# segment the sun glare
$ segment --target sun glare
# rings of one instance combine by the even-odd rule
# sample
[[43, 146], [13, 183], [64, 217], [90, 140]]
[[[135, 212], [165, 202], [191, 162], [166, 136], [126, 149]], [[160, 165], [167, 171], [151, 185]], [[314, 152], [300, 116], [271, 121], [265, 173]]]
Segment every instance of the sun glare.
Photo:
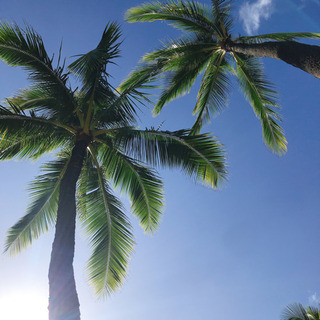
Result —
[[7, 320], [43, 320], [48, 319], [47, 302], [48, 298], [34, 292], [30, 291], [31, 292], [17, 293], [10, 293], [5, 296], [0, 296], [0, 319]]

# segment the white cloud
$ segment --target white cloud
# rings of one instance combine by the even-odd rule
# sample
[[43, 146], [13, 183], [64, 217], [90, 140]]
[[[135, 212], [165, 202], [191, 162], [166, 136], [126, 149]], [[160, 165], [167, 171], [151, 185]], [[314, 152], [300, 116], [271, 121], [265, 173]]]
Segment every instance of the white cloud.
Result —
[[320, 297], [316, 294], [318, 293], [315, 293], [308, 298], [309, 305], [316, 306], [318, 307], [320, 304]]
[[249, 34], [251, 34], [255, 33], [258, 29], [259, 28], [261, 19], [268, 19], [270, 16], [273, 10], [272, 5], [272, 0], [256, 0], [258, 1], [252, 3], [246, 2], [240, 7], [240, 12], [239, 10], [240, 18], [243, 22], [245, 31]]

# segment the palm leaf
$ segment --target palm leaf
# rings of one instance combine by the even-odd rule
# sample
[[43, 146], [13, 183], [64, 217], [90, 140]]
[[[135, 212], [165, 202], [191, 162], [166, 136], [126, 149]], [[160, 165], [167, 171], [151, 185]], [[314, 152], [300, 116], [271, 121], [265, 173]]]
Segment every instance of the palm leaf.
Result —
[[110, 96], [113, 97], [105, 77], [107, 76], [106, 69], [106, 65], [113, 62], [112, 60], [119, 56], [119, 47], [121, 43], [118, 41], [121, 35], [119, 27], [114, 23], [109, 23], [106, 27], [99, 43], [95, 49], [87, 53], [82, 55], [68, 67], [70, 71], [79, 77], [83, 84], [82, 91], [86, 92], [88, 99], [92, 99], [94, 95], [94, 101], [98, 101], [106, 99], [108, 100]]
[[4, 130], [9, 130], [13, 132], [25, 132], [27, 137], [28, 130], [30, 133], [34, 130], [40, 133], [42, 129], [45, 134], [45, 130], [53, 132], [56, 128], [64, 130], [72, 134], [76, 134], [76, 130], [70, 125], [66, 125], [57, 121], [54, 119], [49, 119], [44, 116], [36, 116], [32, 110], [28, 116], [20, 107], [15, 105], [9, 100], [8, 101], [10, 104], [10, 108], [6, 107], [0, 106], [0, 132]]
[[305, 308], [299, 303], [288, 305], [282, 313], [281, 318], [283, 320], [319, 320], [320, 318], [320, 313], [318, 309], [314, 307], [307, 307]]
[[233, 24], [233, 20], [231, 19], [230, 12], [231, 6], [230, 1], [222, 0], [211, 0], [212, 4], [212, 15], [213, 17], [212, 22], [216, 27], [218, 29], [222, 39], [228, 37]]
[[133, 213], [139, 220], [141, 227], [147, 232], [153, 232], [157, 227], [160, 221], [161, 213], [163, 206], [163, 184], [155, 172], [143, 166], [131, 158], [116, 150], [116, 148], [111, 148], [106, 141], [101, 138], [101, 143], [99, 146], [99, 157], [104, 167], [108, 179], [111, 179], [114, 185], [124, 192], [128, 193], [131, 203], [131, 208]]
[[21, 159], [26, 158], [33, 159], [37, 159], [43, 155], [51, 152], [61, 147], [66, 147], [73, 140], [62, 135], [50, 134], [36, 134], [32, 135], [31, 132], [27, 137], [23, 138], [10, 136], [10, 138], [4, 138], [0, 146], [0, 160], [8, 160], [13, 158], [17, 158]]
[[25, 158], [23, 157], [37, 158], [43, 154], [51, 151], [63, 145], [68, 144], [73, 135], [73, 129], [41, 117], [28, 116], [19, 110], [12, 111], [8, 108], [0, 107], [0, 132], [5, 132], [6, 134], [0, 146], [0, 159], [5, 160], [15, 157]]
[[168, 1], [166, 2], [155, 2], [143, 4], [140, 6], [129, 9], [126, 13], [125, 18], [128, 22], [150, 22], [158, 20], [165, 20], [170, 21], [173, 26], [187, 31], [203, 33], [211, 33], [214, 37], [219, 38], [221, 37], [220, 31], [212, 21], [212, 17], [210, 8], [197, 2], [191, 1]]
[[0, 59], [1, 59], [11, 66], [19, 66], [25, 68], [29, 73], [31, 79], [36, 82], [38, 86], [42, 86], [53, 92], [53, 96], [59, 97], [59, 99], [65, 101], [65, 108], [73, 109], [74, 103], [72, 96], [66, 85], [68, 78], [67, 74], [63, 74], [63, 67], [58, 66], [55, 70], [52, 65], [52, 59], [50, 59], [44, 47], [41, 36], [34, 31], [31, 27], [27, 26], [25, 30], [20, 29], [16, 24], [12, 26], [7, 23], [2, 22], [0, 25]]
[[167, 71], [172, 68], [176, 70], [182, 62], [182, 65], [186, 59], [193, 60], [191, 59], [196, 57], [196, 56], [205, 52], [214, 52], [221, 47], [219, 47], [215, 44], [218, 42], [212, 40], [212, 36], [205, 34], [195, 34], [195, 35], [181, 38], [176, 40], [172, 39], [166, 43], [163, 43], [161, 48], [150, 53], [147, 53], [143, 58], [143, 62], [152, 62], [156, 60], [161, 62], [163, 59], [162, 68]]
[[41, 169], [46, 173], [37, 177], [31, 184], [29, 188], [32, 200], [32, 202], [27, 211], [27, 214], [17, 222], [14, 226], [9, 229], [5, 246], [5, 251], [10, 251], [11, 254], [17, 253], [28, 246], [42, 234], [47, 231], [54, 224], [56, 217], [58, 203], [59, 189], [60, 183], [68, 164], [69, 158], [64, 157], [54, 161], [50, 162], [44, 165]]
[[149, 98], [149, 94], [140, 90], [150, 89], [154, 89], [158, 87], [153, 83], [159, 79], [159, 75], [162, 71], [165, 62], [160, 59], [155, 60], [145, 63], [141, 63], [136, 69], [132, 71], [124, 81], [118, 86], [117, 90], [120, 94], [119, 99], [115, 103], [121, 102], [123, 100], [128, 101], [132, 104], [133, 101], [138, 101], [141, 103], [147, 102], [148, 103], [153, 103]]
[[203, 69], [210, 55], [211, 54], [206, 53], [197, 57], [198, 59], [188, 60], [194, 64], [189, 63], [181, 64], [179, 70], [168, 74], [165, 79], [168, 84], [166, 86], [164, 90], [161, 94], [156, 105], [153, 110], [153, 114], [159, 114], [165, 104], [180, 96], [181, 96], [189, 92], [191, 88], [198, 76], [198, 75]]
[[260, 62], [257, 58], [245, 56], [233, 53], [233, 56], [236, 62], [237, 66], [236, 74], [243, 92], [251, 104], [256, 115], [261, 121], [264, 140], [267, 146], [273, 151], [279, 154], [286, 152], [286, 140], [283, 133], [283, 130], [278, 122], [280, 118], [277, 112], [272, 108], [278, 108], [276, 101], [276, 92], [272, 89], [272, 85], [267, 81], [264, 78]]
[[[90, 281], [94, 287], [97, 294], [100, 295], [108, 294], [117, 289], [122, 283], [127, 272], [129, 258], [132, 252], [134, 243], [130, 225], [126, 218], [120, 203], [118, 199], [112, 195], [104, 177], [106, 175], [95, 159], [94, 165], [87, 163], [86, 170], [82, 172], [80, 180], [85, 181], [79, 185], [81, 197], [78, 201], [86, 207], [80, 217], [83, 224], [89, 237], [93, 252], [88, 263], [88, 268]], [[85, 208], [80, 204], [81, 209]]]
[[187, 175], [195, 177], [198, 181], [213, 187], [217, 187], [224, 180], [226, 175], [225, 160], [225, 155], [221, 145], [218, 141], [206, 134], [190, 136], [189, 131], [183, 130], [173, 132], [152, 130], [136, 130], [127, 128], [119, 130], [114, 139], [118, 142], [128, 155], [156, 166], [175, 167], [180, 167]]
[[[35, 114], [39, 114], [46, 117], [48, 119], [53, 119], [61, 123], [74, 123], [74, 125], [79, 125], [72, 106], [69, 108], [65, 106], [69, 104], [64, 101], [62, 95], [58, 95], [49, 88], [44, 86], [35, 85], [27, 89], [22, 90], [16, 95], [8, 99], [9, 103], [18, 106], [21, 110], [25, 111], [30, 110]], [[74, 103], [76, 103], [76, 99], [74, 96]]]
[[208, 122], [210, 119], [210, 111], [213, 115], [218, 113], [226, 106], [227, 102], [227, 94], [229, 90], [230, 85], [229, 80], [226, 74], [226, 68], [225, 53], [221, 51], [217, 51], [210, 59], [201, 83], [200, 89], [198, 93], [197, 102], [193, 112], [193, 114], [197, 114], [197, 118], [192, 128], [192, 134], [198, 134], [204, 123]]
[[144, 64], [140, 64], [135, 70], [131, 72], [127, 78], [118, 86], [117, 90], [121, 93], [125, 93], [133, 91], [141, 88], [146, 89], [155, 88], [152, 84], [153, 81], [157, 80], [158, 76], [160, 70], [162, 70], [163, 64], [159, 61], [154, 61]]

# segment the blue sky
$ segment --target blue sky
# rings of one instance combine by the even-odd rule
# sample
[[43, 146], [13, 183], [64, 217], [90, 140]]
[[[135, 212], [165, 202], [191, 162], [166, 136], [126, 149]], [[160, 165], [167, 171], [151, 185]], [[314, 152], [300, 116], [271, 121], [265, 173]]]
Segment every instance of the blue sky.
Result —
[[[144, 234], [132, 217], [137, 244], [130, 266], [128, 278], [122, 289], [106, 300], [97, 300], [86, 281], [85, 263], [89, 255], [88, 247], [81, 229], [77, 230], [75, 266], [76, 278], [83, 319], [109, 320], [228, 319], [235, 316], [240, 320], [255, 319], [263, 320], [278, 319], [283, 308], [293, 302], [317, 304], [320, 296], [320, 261], [318, 254], [320, 239], [319, 229], [320, 223], [320, 142], [319, 80], [280, 61], [264, 59], [266, 73], [279, 92], [283, 118], [283, 124], [288, 142], [288, 153], [281, 157], [272, 154], [263, 144], [260, 124], [235, 84], [231, 94], [228, 108], [204, 128], [203, 132], [213, 132], [224, 145], [227, 151], [229, 174], [228, 180], [220, 190], [214, 191], [195, 183], [178, 170], [159, 170], [165, 182], [166, 204], [163, 220], [157, 233], [153, 237]], [[115, 85], [125, 78], [143, 54], [157, 48], [161, 41], [180, 34], [164, 23], [128, 24], [122, 20], [125, 10], [142, 2], [136, 0], [110, 1], [42, 1], [2, 0], [0, 19], [20, 24], [29, 23], [42, 35], [49, 53], [57, 52], [63, 40], [63, 55], [67, 57], [86, 52], [95, 47], [106, 24], [110, 21], [120, 22], [123, 34], [122, 56], [110, 70]], [[40, 238], [33, 246], [16, 257], [0, 255], [0, 318], [6, 318], [2, 312], [10, 305], [13, 312], [24, 307], [23, 300], [38, 295], [37, 308], [46, 311], [47, 288], [47, 275], [53, 232]], [[320, 2], [316, 0], [272, 0], [242, 1], [234, 1], [235, 33], [320, 32]], [[38, 172], [41, 162], [11, 161], [0, 163], [0, 199], [1, 203], [0, 226], [0, 244], [4, 243], [6, 230], [24, 214], [28, 204], [27, 185]], [[159, 117], [152, 118], [149, 110], [144, 110], [141, 127], [157, 126], [164, 121], [163, 128], [170, 130], [190, 127], [194, 120], [191, 115], [197, 90], [192, 90], [190, 94], [167, 105]], [[25, 75], [21, 70], [9, 68], [0, 62], [0, 99], [10, 96], [28, 84]], [[32, 320], [32, 311], [25, 310], [25, 317]]]

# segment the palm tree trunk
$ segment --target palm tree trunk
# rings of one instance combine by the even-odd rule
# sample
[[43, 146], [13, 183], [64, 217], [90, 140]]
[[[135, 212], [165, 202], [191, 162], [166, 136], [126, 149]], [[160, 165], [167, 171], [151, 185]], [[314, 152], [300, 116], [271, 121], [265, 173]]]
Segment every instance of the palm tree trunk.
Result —
[[318, 46], [304, 44], [293, 41], [278, 41], [280, 42], [273, 41], [256, 44], [235, 43], [230, 40], [225, 43], [224, 49], [230, 52], [240, 53], [252, 56], [263, 57], [268, 57], [281, 60], [310, 74], [317, 78], [320, 78], [320, 47]]
[[61, 181], [59, 197], [55, 237], [52, 248], [51, 259], [49, 269], [49, 320], [80, 320], [80, 315], [79, 302], [75, 284], [73, 265], [75, 237], [76, 204], [75, 200], [76, 184], [80, 174], [86, 152], [88, 141], [81, 140], [76, 142], [72, 152], [71, 158], [66, 170], [64, 177]]

